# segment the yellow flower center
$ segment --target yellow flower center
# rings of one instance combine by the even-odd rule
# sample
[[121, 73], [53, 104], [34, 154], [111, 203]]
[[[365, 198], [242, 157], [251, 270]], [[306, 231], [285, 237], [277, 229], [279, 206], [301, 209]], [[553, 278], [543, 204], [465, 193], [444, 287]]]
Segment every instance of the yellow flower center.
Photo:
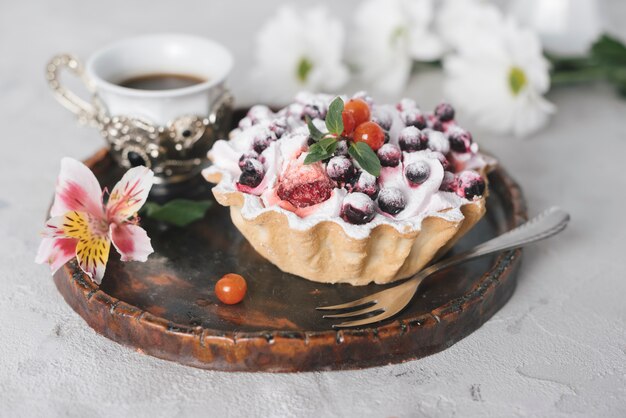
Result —
[[397, 26], [392, 32], [390, 42], [392, 46], [396, 46], [400, 41], [400, 40], [408, 35], [408, 31], [406, 27], [404, 26]]
[[313, 63], [306, 57], [302, 57], [299, 62], [297, 66], [296, 74], [298, 79], [301, 83], [305, 83], [311, 70], [313, 69]]
[[526, 86], [527, 82], [526, 73], [519, 67], [515, 66], [510, 69], [508, 80], [509, 82], [509, 87], [515, 96], [519, 94], [524, 87]]

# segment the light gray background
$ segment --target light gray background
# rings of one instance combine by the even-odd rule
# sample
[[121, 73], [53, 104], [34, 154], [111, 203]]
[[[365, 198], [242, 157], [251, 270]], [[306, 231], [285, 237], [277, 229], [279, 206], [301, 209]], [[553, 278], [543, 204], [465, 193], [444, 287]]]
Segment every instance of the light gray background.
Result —
[[[0, 165], [0, 416], [221, 416], [553, 416], [626, 416], [626, 322], [625, 210], [626, 101], [619, 100], [606, 85], [559, 89], [548, 96], [559, 108], [548, 128], [524, 142], [473, 131], [480, 143], [494, 153], [525, 189], [531, 214], [556, 203], [572, 212], [572, 226], [561, 235], [526, 250], [517, 290], [509, 303], [479, 330], [444, 352], [418, 361], [360, 371], [281, 375], [263, 374], [228, 374], [194, 369], [142, 355], [97, 335], [68, 307], [57, 292], [46, 268], [33, 263], [42, 221], [49, 203], [62, 156], [85, 158], [103, 145], [95, 130], [77, 126], [72, 117], [53, 100], [43, 80], [44, 63], [55, 53], [68, 50], [82, 57], [109, 41], [145, 32], [182, 31], [216, 38], [234, 51], [237, 61], [231, 84], [242, 105], [254, 100], [245, 82], [252, 58], [254, 32], [281, 1], [175, 1], [155, 8], [153, 1], [87, 1], [13, 2], [2, 0], [0, 9], [0, 119], [2, 123]], [[412, 82], [408, 94], [428, 108], [441, 98], [441, 80], [438, 74], [424, 74]], [[620, 0], [605, 3], [609, 28], [616, 32], [626, 17], [626, 4]], [[339, 16], [348, 16], [355, 1], [329, 1]]]

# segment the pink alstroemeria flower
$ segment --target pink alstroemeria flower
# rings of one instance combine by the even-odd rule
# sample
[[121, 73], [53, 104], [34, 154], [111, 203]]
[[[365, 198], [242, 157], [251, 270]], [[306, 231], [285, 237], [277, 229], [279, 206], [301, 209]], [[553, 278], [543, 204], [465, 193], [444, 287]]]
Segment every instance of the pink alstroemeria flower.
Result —
[[149, 254], [153, 252], [149, 237], [144, 229], [137, 225], [137, 212], [145, 203], [152, 184], [153, 172], [145, 167], [136, 167], [128, 170], [120, 181], [114, 187], [105, 205], [103, 201], [104, 194], [94, 174], [82, 163], [70, 158], [64, 158], [61, 163], [61, 171], [57, 182], [55, 198], [50, 214], [51, 218], [46, 222], [42, 241], [35, 261], [40, 264], [48, 263], [53, 273], [75, 256], [81, 269], [99, 284], [104, 275], [111, 242], [120, 254], [122, 261], [146, 261]]

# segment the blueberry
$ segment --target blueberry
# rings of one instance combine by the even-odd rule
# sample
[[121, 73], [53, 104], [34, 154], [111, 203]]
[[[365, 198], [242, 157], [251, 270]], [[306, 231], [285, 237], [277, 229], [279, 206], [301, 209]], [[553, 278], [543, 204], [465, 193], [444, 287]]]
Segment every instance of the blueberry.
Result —
[[395, 145], [391, 144], [385, 144], [376, 152], [382, 166], [389, 167], [393, 167], [397, 166], [400, 162], [402, 157], [402, 153], [399, 147]]
[[454, 174], [451, 173], [446, 171], [442, 180], [442, 182], [440, 186], [440, 190], [443, 191], [450, 192], [454, 192], [456, 187]]
[[449, 104], [445, 103], [441, 103], [436, 106], [434, 112], [435, 116], [442, 122], [447, 122], [454, 119], [455, 113], [455, 109]]
[[424, 161], [417, 161], [419, 162], [412, 163], [406, 166], [405, 170], [405, 174], [410, 183], [414, 185], [418, 185], [423, 183], [429, 178], [430, 174], [430, 166]]
[[486, 187], [485, 182], [481, 176], [476, 172], [471, 170], [467, 170], [458, 174], [457, 181], [457, 187], [456, 191], [460, 196], [465, 198], [471, 200], [475, 197], [482, 196], [485, 192]]
[[413, 109], [408, 109], [401, 111], [400, 116], [402, 120], [406, 126], [413, 126], [419, 129], [423, 129], [427, 127], [426, 119], [425, 118], [419, 109], [415, 108], [411, 108]]
[[404, 209], [406, 205], [406, 200], [402, 192], [396, 188], [393, 188], [385, 188], [380, 191], [378, 198], [378, 206], [382, 211], [392, 215], [396, 215]]
[[460, 130], [455, 130], [449, 133], [448, 139], [450, 144], [450, 147], [453, 151], [461, 153], [466, 153], [471, 151], [471, 145], [473, 141], [472, 136], [468, 131]]
[[474, 197], [481, 196], [484, 194], [486, 186], [484, 180], [479, 179], [472, 182], [464, 188], [464, 194], [467, 199], [472, 200]]
[[348, 195], [344, 200], [341, 212], [341, 217], [347, 222], [358, 225], [370, 222], [375, 217], [374, 203], [370, 197], [363, 193], [356, 192]]
[[427, 136], [423, 133], [417, 128], [413, 126], [406, 126], [400, 133], [399, 138], [399, 142], [401, 150], [409, 152], [412, 152], [425, 149], [427, 146], [428, 140]]
[[377, 111], [375, 110], [371, 116], [371, 120], [376, 123], [384, 130], [389, 131], [393, 123], [393, 119], [390, 113], [379, 110]]
[[353, 191], [363, 193], [367, 195], [372, 199], [376, 199], [379, 192], [379, 188], [376, 177], [368, 173], [363, 171], [358, 176], [358, 178], [354, 184]]
[[428, 148], [432, 150], [443, 154], [447, 154], [450, 150], [450, 144], [447, 137], [441, 132], [433, 130], [428, 129], [423, 131], [427, 136], [428, 138]]
[[251, 187], [255, 187], [259, 185], [263, 179], [264, 175], [264, 169], [263, 164], [258, 160], [250, 158], [244, 160], [243, 165], [242, 172], [239, 178], [239, 183], [243, 185]]
[[441, 121], [437, 119], [433, 119], [430, 124], [431, 129], [435, 131], [442, 132], [444, 132], [444, 128], [442, 123]]
[[318, 102], [314, 102], [312, 103], [308, 103], [304, 105], [303, 112], [303, 117], [307, 115], [312, 119], [325, 119], [327, 111], [326, 107], [322, 103]]
[[281, 119], [276, 119], [272, 121], [269, 125], [269, 128], [273, 135], [273, 138], [278, 139], [280, 139], [287, 131], [288, 126], [285, 118], [279, 118]]
[[271, 135], [259, 135], [254, 138], [253, 143], [253, 150], [260, 154], [261, 153], [269, 146], [272, 141]]
[[239, 159], [239, 160], [238, 164], [240, 169], [243, 170], [245, 160], [249, 159], [253, 159], [257, 160], [259, 159], [259, 155], [256, 151], [252, 150], [251, 150], [244, 152]]
[[343, 156], [335, 156], [330, 159], [327, 164], [326, 170], [329, 177], [335, 181], [345, 183], [351, 181], [354, 177], [356, 173], [356, 170], [350, 158]]
[[452, 171], [453, 166], [443, 153], [434, 151], [433, 153], [437, 158], [440, 162], [445, 172], [446, 171]]

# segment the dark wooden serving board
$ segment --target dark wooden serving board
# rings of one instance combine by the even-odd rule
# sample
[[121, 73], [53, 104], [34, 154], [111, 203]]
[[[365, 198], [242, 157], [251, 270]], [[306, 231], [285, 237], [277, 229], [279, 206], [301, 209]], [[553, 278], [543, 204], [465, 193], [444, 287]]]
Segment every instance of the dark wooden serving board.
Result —
[[[155, 251], [146, 263], [123, 263], [112, 249], [105, 277], [99, 287], [71, 261], [58, 271], [54, 278], [57, 287], [67, 302], [98, 333], [146, 354], [200, 368], [230, 371], [260, 371], [283, 372], [364, 368], [420, 358], [445, 349], [477, 329], [505, 304], [514, 291], [516, 270], [520, 260], [521, 250], [507, 252], [491, 257], [485, 257], [439, 273], [429, 278], [407, 309], [397, 317], [370, 327], [337, 331], [314, 308], [320, 305], [337, 304], [370, 294], [384, 287], [376, 285], [357, 287], [316, 283], [282, 272], [257, 254], [231, 223], [227, 208], [215, 204], [203, 219], [184, 229], [145, 219], [141, 222], [151, 238]], [[519, 188], [503, 169], [498, 169], [490, 175], [490, 193], [487, 215], [452, 251], [458, 251], [486, 240], [523, 222], [527, 215], [524, 201]], [[230, 272], [242, 274], [248, 281], [248, 293], [241, 304], [231, 306], [220, 304], [213, 292], [214, 283], [223, 275]], [[111, 187], [123, 174], [104, 149], [86, 162], [104, 185]], [[196, 195], [210, 196], [210, 186], [201, 184], [195, 191]]]

